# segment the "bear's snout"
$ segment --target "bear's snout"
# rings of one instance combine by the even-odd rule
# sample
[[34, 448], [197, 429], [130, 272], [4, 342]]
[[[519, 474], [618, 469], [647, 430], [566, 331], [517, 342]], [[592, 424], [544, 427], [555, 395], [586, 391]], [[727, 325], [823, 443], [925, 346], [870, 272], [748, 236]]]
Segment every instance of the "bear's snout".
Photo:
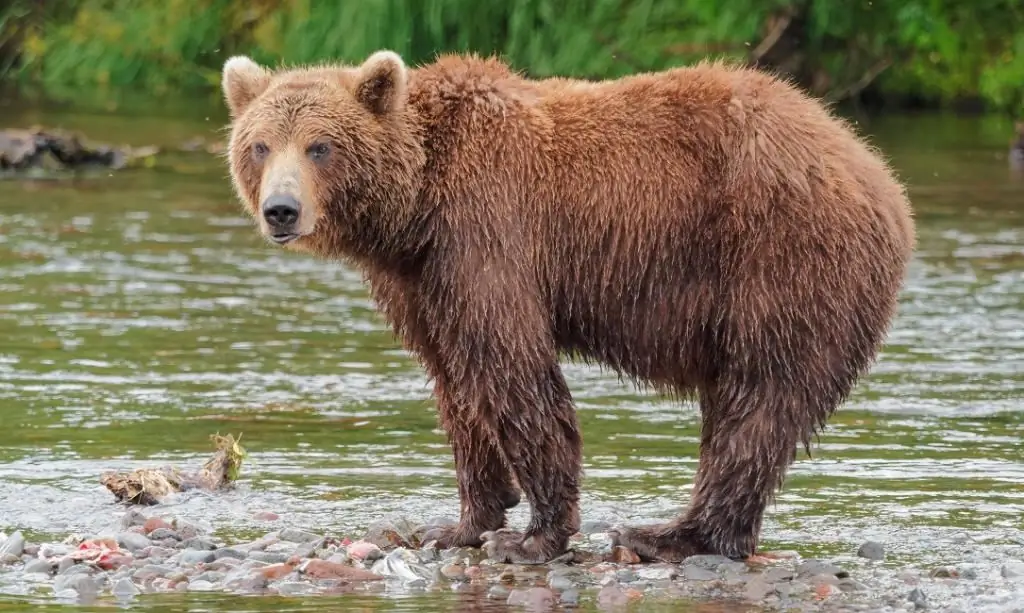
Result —
[[299, 218], [300, 210], [300, 205], [297, 199], [287, 194], [275, 194], [268, 197], [261, 206], [264, 219], [271, 230], [271, 237], [275, 242], [284, 243], [297, 237], [296, 224]]

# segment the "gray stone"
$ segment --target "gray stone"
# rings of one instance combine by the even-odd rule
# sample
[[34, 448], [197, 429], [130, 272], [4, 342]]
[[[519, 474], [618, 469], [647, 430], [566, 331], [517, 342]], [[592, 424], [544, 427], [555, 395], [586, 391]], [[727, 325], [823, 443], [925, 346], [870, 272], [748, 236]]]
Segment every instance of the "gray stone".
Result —
[[555, 575], [548, 580], [548, 585], [552, 590], [563, 591], [575, 587], [574, 583], [569, 577], [562, 575]]
[[580, 600], [580, 591], [572, 587], [572, 589], [566, 589], [559, 594], [559, 599], [562, 605], [568, 607], [574, 607], [578, 605]]
[[1013, 579], [1015, 580], [1024, 579], [1024, 562], [1008, 562], [1001, 567], [1001, 576], [1006, 579]]
[[196, 580], [188, 583], [188, 591], [193, 592], [207, 592], [219, 589], [211, 582], [203, 580]]
[[85, 596], [93, 596], [97, 594], [99, 590], [97, 582], [93, 577], [85, 573], [72, 573], [65, 575], [59, 575], [54, 583], [54, 591], [73, 590], [78, 594]]
[[197, 536], [182, 541], [181, 547], [185, 549], [211, 551], [217, 549], [218, 547], [215, 541], [209, 537]]
[[141, 591], [129, 578], [122, 578], [115, 583], [111, 589], [111, 591], [114, 596], [123, 598], [135, 596], [141, 593]]
[[216, 559], [214, 553], [211, 551], [206, 551], [189, 549], [181, 552], [179, 558], [181, 565], [195, 565], [201, 563], [207, 563], [212, 562]]
[[24, 537], [20, 531], [16, 531], [0, 544], [0, 558], [9, 557], [13, 557], [16, 561], [20, 560], [20, 556], [23, 554], [26, 542]]
[[808, 577], [821, 574], [827, 574], [838, 577], [849, 575], [836, 565], [817, 559], [809, 559], [799, 564], [796, 569], [798, 577]]
[[586, 535], [590, 535], [600, 533], [606, 533], [614, 527], [610, 522], [598, 520], [589, 520], [581, 523], [580, 532]]
[[615, 574], [616, 580], [621, 583], [631, 583], [637, 581], [639, 577], [636, 572], [630, 569], [618, 569]]
[[64, 574], [69, 571], [69, 569], [76, 567], [76, 562], [69, 558], [62, 558], [58, 564], [57, 571], [58, 574]]
[[149, 533], [149, 539], [153, 541], [162, 541], [167, 539], [171, 539], [175, 541], [179, 541], [183, 540], [179, 533], [173, 530], [166, 528], [158, 528]]
[[122, 532], [117, 535], [116, 540], [119, 546], [133, 553], [151, 546], [151, 540], [143, 535], [132, 532]]
[[717, 572], [696, 566], [690, 565], [684, 565], [682, 568], [682, 574], [684, 578], [690, 581], [707, 581], [719, 579], [719, 576]]
[[775, 583], [792, 579], [794, 576], [794, 572], [790, 569], [779, 567], [767, 569], [763, 574], [763, 578], [770, 583]]
[[725, 556], [709, 554], [702, 554], [688, 557], [683, 560], [683, 566], [691, 566], [708, 570], [717, 571], [722, 565], [733, 563], [733, 560]]
[[861, 545], [857, 552], [857, 556], [876, 561], [884, 560], [885, 556], [885, 552], [884, 545], [876, 541], [867, 541]]
[[55, 570], [55, 565], [49, 561], [44, 559], [36, 559], [26, 564], [23, 570], [24, 573], [29, 574], [39, 573], [40, 574], [52, 574]]
[[212, 583], [219, 583], [223, 581], [226, 575], [222, 572], [211, 571], [207, 571], [202, 573], [193, 578], [193, 581], [206, 581]]
[[928, 604], [926, 594], [919, 588], [915, 588], [907, 595], [907, 600], [913, 604], [915, 609], [921, 610], [927, 608]]
[[764, 599], [775, 592], [775, 586], [766, 581], [763, 577], [756, 577], [748, 582], [744, 590], [744, 597], [753, 601], [760, 601]]
[[242, 560], [248, 557], [246, 553], [230, 547], [226, 547], [215, 550], [213, 553], [215, 559], [228, 558], [232, 558]]
[[286, 562], [289, 557], [282, 553], [267, 552], [255, 550], [248, 553], [248, 559], [255, 560], [269, 564], [274, 564]]
[[280, 595], [285, 596], [296, 596], [308, 594], [314, 591], [315, 587], [310, 584], [296, 581], [290, 581], [286, 582], [283, 582], [277, 585], [277, 590]]
[[498, 600], [504, 600], [508, 599], [510, 595], [509, 591], [506, 587], [499, 585], [494, 585], [488, 590], [487, 596], [489, 599]]
[[280, 531], [279, 536], [280, 540], [296, 543], [311, 543], [320, 540], [322, 537], [316, 534], [309, 532], [293, 528], [286, 528]]
[[121, 519], [121, 526], [122, 530], [127, 530], [132, 527], [137, 526], [142, 526], [147, 522], [148, 518], [140, 512], [134, 509], [128, 511]]
[[672, 566], [660, 565], [652, 565], [638, 569], [637, 574], [640, 579], [651, 581], [664, 580], [671, 580], [678, 576], [678, 572], [676, 568]]

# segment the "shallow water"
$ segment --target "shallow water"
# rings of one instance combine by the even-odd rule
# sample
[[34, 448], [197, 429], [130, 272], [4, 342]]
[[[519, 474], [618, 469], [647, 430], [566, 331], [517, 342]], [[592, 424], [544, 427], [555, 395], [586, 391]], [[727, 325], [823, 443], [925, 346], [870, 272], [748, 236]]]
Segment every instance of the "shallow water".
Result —
[[[35, 541], [108, 530], [123, 512], [97, 480], [101, 472], [165, 464], [198, 467], [210, 453], [210, 433], [241, 433], [249, 455], [238, 490], [224, 495], [185, 495], [160, 512], [204, 521], [226, 538], [250, 538], [284, 525], [355, 536], [384, 514], [457, 517], [458, 503], [449, 450], [437, 426], [425, 374], [398, 346], [375, 313], [356, 272], [266, 246], [239, 212], [222, 161], [206, 154], [175, 155], [159, 169], [107, 173], [72, 181], [0, 180], [0, 519], [0, 531], [22, 530]], [[917, 217], [920, 244], [889, 344], [877, 366], [822, 436], [812, 459], [799, 458], [764, 525], [765, 548], [798, 550], [803, 556], [848, 557], [868, 538], [886, 543], [890, 567], [975, 563], [990, 578], [1004, 560], [1024, 557], [1024, 182], [1010, 173], [1004, 155], [1009, 122], [929, 116], [884, 118], [866, 126], [909, 183]], [[596, 369], [567, 364], [565, 369], [577, 401], [585, 440], [584, 518], [631, 521], [671, 516], [684, 501], [697, 464], [697, 409], [641, 394]], [[199, 111], [168, 117], [101, 115], [3, 109], [7, 127], [39, 123], [81, 128], [96, 140], [171, 145], [197, 135], [215, 137], [224, 117]], [[228, 598], [207, 594], [146, 597], [142, 605], [161, 611], [313, 610], [329, 605], [378, 611], [504, 608], [474, 594], [432, 593], [401, 598], [376, 595], [351, 596], [333, 603], [320, 599]], [[47, 600], [46, 590], [0, 570], [0, 612]], [[252, 517], [265, 509], [282, 515], [271, 525]], [[527, 504], [510, 514], [513, 525], [525, 525]], [[708, 610], [677, 602], [663, 610]]]

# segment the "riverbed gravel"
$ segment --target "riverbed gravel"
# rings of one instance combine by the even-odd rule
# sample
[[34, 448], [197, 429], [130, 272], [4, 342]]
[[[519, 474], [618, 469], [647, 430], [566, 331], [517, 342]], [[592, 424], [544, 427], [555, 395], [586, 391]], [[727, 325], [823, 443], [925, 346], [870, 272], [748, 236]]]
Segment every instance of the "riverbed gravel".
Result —
[[1005, 613], [1024, 612], [1024, 561], [1009, 561], [997, 567], [969, 563], [925, 569], [885, 565], [883, 545], [870, 541], [840, 560], [806, 559], [794, 552], [768, 552], [744, 563], [715, 555], [696, 555], [678, 564], [640, 564], [633, 553], [612, 546], [604, 524], [587, 525], [573, 538], [571, 552], [544, 566], [494, 564], [475, 548], [440, 550], [419, 541], [427, 526], [452, 520], [435, 518], [424, 523], [398, 518], [379, 521], [357, 540], [288, 526], [246, 542], [227, 543], [185, 519], [144, 514], [130, 509], [107, 534], [70, 535], [61, 543], [31, 543], [19, 532], [0, 536], [0, 573], [20, 573], [24, 580], [50, 589], [57, 600], [88, 602], [105, 597], [127, 602], [144, 594], [168, 592], [222, 592], [246, 595], [271, 594], [283, 596], [361, 592], [401, 592], [413, 594], [435, 590], [472, 590], [486, 598], [533, 611], [575, 608], [588, 599], [601, 609], [612, 609], [633, 603], [666, 600], [714, 601], [770, 610], [813, 612], [990, 611]]

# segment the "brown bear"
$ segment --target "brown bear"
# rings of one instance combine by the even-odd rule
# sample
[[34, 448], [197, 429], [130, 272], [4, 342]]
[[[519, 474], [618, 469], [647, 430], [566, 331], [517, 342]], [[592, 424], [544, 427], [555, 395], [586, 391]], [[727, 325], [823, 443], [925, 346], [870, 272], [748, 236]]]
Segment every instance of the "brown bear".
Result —
[[[453, 450], [462, 511], [459, 525], [434, 529], [426, 536], [442, 547], [483, 545], [493, 560], [540, 564], [562, 554], [580, 523], [581, 438], [572, 398], [559, 365], [560, 354], [602, 364], [643, 386], [679, 397], [697, 397], [703, 418], [699, 462], [688, 510], [656, 527], [618, 528], [613, 537], [646, 560], [675, 560], [702, 552], [741, 558], [754, 554], [764, 514], [801, 446], [807, 447], [875, 359], [888, 332], [916, 237], [906, 193], [883, 159], [843, 122], [790, 84], [762, 72], [715, 62], [598, 82], [564, 79], [530, 80], [493, 57], [446, 55], [412, 69], [394, 52], [378, 51], [361, 64], [267, 69], [242, 56], [225, 62], [222, 85], [232, 120], [228, 158], [233, 184], [264, 235], [279, 246], [348, 262], [364, 271], [372, 296], [406, 347], [419, 358], [433, 381], [439, 416]], [[504, 529], [506, 509], [519, 503], [520, 487], [533, 516], [523, 533]]]

